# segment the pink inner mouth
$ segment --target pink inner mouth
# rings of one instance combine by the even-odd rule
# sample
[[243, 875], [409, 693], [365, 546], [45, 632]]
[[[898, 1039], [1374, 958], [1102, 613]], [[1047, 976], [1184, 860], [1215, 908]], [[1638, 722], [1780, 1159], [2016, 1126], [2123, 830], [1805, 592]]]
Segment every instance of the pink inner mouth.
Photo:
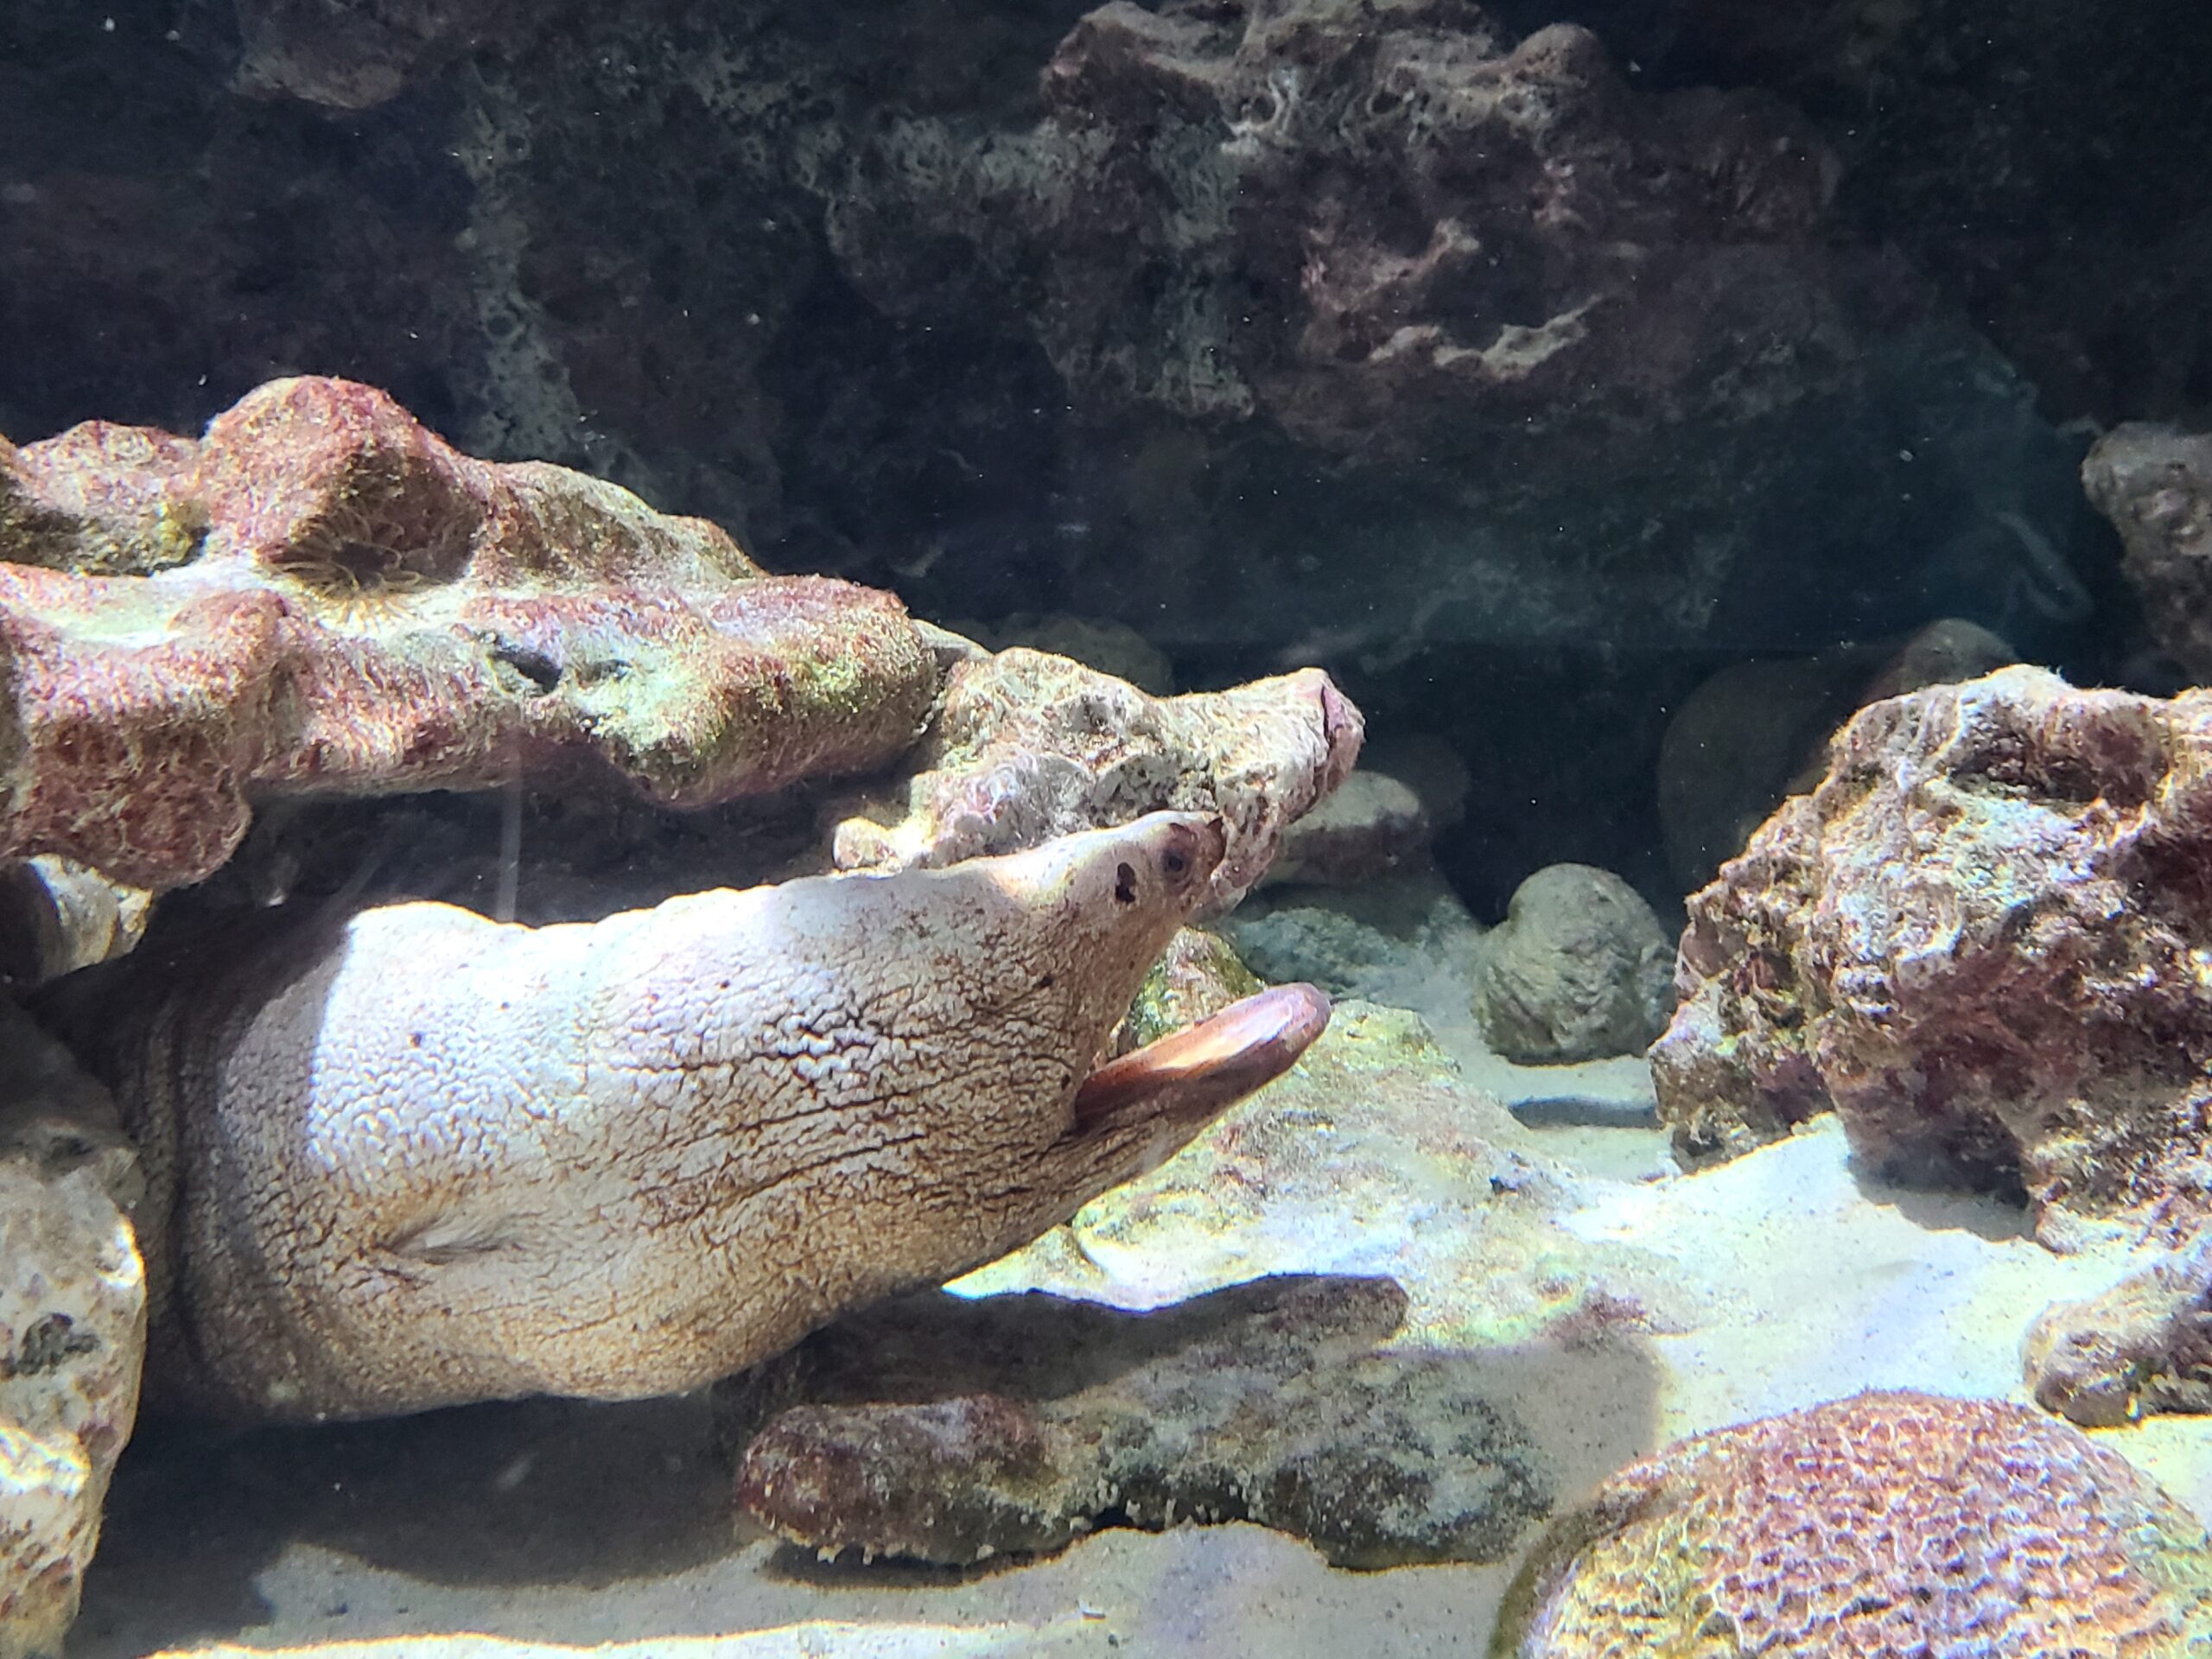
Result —
[[1085, 1080], [1074, 1098], [1077, 1132], [1137, 1119], [1214, 1114], [1287, 1071], [1325, 1027], [1332, 1010], [1328, 997], [1313, 984], [1296, 983], [1275, 987], [1234, 1003], [1224, 1011], [1102, 1065]]

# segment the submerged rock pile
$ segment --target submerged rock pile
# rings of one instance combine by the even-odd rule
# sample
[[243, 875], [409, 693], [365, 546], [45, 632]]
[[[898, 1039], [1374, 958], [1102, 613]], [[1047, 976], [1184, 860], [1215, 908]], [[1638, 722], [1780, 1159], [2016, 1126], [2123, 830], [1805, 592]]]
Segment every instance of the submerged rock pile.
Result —
[[[1262, 6], [1101, 6], [1059, 43], [1039, 84], [1045, 117], [1027, 132], [975, 134], [925, 117], [889, 123], [828, 221], [832, 248], [856, 282], [889, 310], [907, 313], [957, 285], [986, 294], [1042, 288], [1044, 301], [1020, 305], [1071, 393], [1095, 409], [1148, 404], [1199, 416], [1266, 415], [1320, 451], [1414, 456], [1427, 444], [1462, 442], [1470, 419], [1499, 433], [1580, 419], [1638, 426], [1802, 395], [1847, 335], [1845, 266], [1821, 249], [1836, 163], [1810, 126], [1776, 101], [1704, 90], [1647, 97], [1632, 90], [1596, 36], [1579, 26], [1547, 27], [1516, 44], [1466, 0], [1421, 0], [1382, 10], [1328, 0]], [[947, 238], [973, 248], [975, 259], [943, 259]]]

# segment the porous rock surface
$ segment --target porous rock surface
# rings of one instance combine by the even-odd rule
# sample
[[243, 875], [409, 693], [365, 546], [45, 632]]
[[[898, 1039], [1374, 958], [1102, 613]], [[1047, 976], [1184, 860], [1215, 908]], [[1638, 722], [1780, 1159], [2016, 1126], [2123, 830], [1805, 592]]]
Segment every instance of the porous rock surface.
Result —
[[1024, 1243], [1185, 1141], [1268, 1071], [1229, 1092], [1145, 1092], [1141, 1055], [1133, 1094], [1077, 1103], [1111, 1030], [1224, 858], [1221, 833], [1205, 818], [1166, 813], [948, 870], [828, 876], [684, 897], [594, 923], [524, 929], [436, 903], [383, 906], [302, 934], [289, 918], [148, 945], [108, 969], [59, 986], [40, 1007], [114, 1092], [149, 1175], [137, 1220], [149, 1254], [154, 1381], [180, 1402], [236, 1416], [306, 1419], [385, 1414], [533, 1392], [632, 1399], [698, 1386], [779, 1351], [837, 1312], [918, 1284], [933, 1284]]
[[1993, 1659], [2180, 1659], [2212, 1643], [2212, 1556], [2202, 1525], [2127, 1461], [2071, 1427], [2017, 1404], [1878, 1391], [1694, 1436], [1615, 1474], [1579, 1511], [1562, 1518], [1525, 1567], [1490, 1651], [1517, 1659], [1609, 1659], [1634, 1653], [1679, 1659], [1901, 1659], [1967, 1651]]
[[[965, 1565], [997, 1553], [1056, 1549], [1107, 1518], [1155, 1530], [1185, 1522], [1252, 1521], [1305, 1537], [1340, 1567], [1498, 1559], [1551, 1504], [1549, 1472], [1509, 1410], [1484, 1397], [1480, 1360], [1466, 1355], [1389, 1351], [1408, 1300], [1393, 1281], [1317, 1275], [1263, 1279], [1139, 1315], [1034, 1294], [964, 1302], [944, 1294], [871, 1311], [826, 1330], [783, 1362], [726, 1385], [721, 1404], [743, 1450], [736, 1478], [740, 1505], [784, 1538], [815, 1549]], [[754, 1435], [746, 1432], [762, 1404], [794, 1395], [804, 1402], [784, 1407]]]
[[2204, 994], [2212, 954], [2212, 695], [2193, 691], [2171, 700], [2071, 687], [2053, 674], [2024, 666], [1875, 703], [1838, 734], [1820, 785], [1786, 801], [1713, 883], [1691, 897], [1677, 970], [1681, 1007], [1651, 1056], [1659, 1106], [1685, 1159], [1730, 1156], [1833, 1107], [1860, 1156], [1892, 1174], [2024, 1190], [2044, 1242], [2063, 1247], [2089, 1217], [2141, 1211], [2182, 1229], [2203, 1217], [2211, 1176], [2202, 1126], [2211, 1093], [2212, 1022]]
[[[871, 297], [891, 310], [913, 310], [948, 282], [984, 280], [1038, 292], [1027, 320], [1072, 392], [1096, 408], [1151, 404], [1187, 416], [1271, 416], [1301, 442], [1338, 453], [1414, 448], [1473, 416], [1499, 427], [1593, 416], [1638, 423], [1799, 395], [1808, 359], [1838, 344], [1819, 232], [1834, 181], [1833, 159], [1806, 123], [1753, 94], [1631, 92], [1594, 35], [1561, 24], [1514, 44], [1466, 0], [1415, 0], [1382, 10], [1339, 0], [1143, 8], [1118, 0], [1089, 13], [1058, 46], [1039, 81], [1044, 118], [1027, 132], [976, 132], [940, 118], [892, 124], [828, 220], [832, 248]], [[942, 258], [948, 238], [975, 250], [972, 262]]]
[[1685, 697], [1669, 720], [1657, 761], [1657, 805], [1670, 871], [1684, 893], [1707, 885], [1723, 861], [1742, 851], [1752, 833], [1788, 794], [1811, 788], [1825, 772], [1827, 741], [1838, 726], [1865, 704], [1939, 682], [1973, 678], [2021, 660], [2011, 645], [1986, 627], [1963, 619], [1946, 617], [1919, 628], [1901, 642], [1852, 643], [1808, 656], [1742, 661], [1719, 671]]
[[2037, 1404], [2086, 1427], [2111, 1427], [2161, 1412], [2212, 1413], [2212, 1241], [2200, 1238], [2130, 1272], [2102, 1294], [2050, 1306], [2031, 1326], [2023, 1344], [2024, 1373]]
[[513, 22], [514, 10], [505, 0], [241, 0], [236, 9], [241, 49], [236, 77], [241, 90], [261, 96], [288, 95], [340, 111], [371, 108], [398, 94], [410, 80], [429, 73], [474, 47], [498, 40]]
[[1663, 1029], [1672, 1008], [1673, 946], [1649, 905], [1618, 874], [1585, 865], [1557, 864], [1535, 872], [1516, 890], [1505, 920], [1484, 938], [1474, 973], [1473, 1010], [1486, 1041], [1497, 1053], [1523, 1065], [1565, 1063], [1641, 1052]]
[[1060, 657], [1019, 647], [956, 664], [902, 786], [887, 798], [863, 802], [836, 828], [833, 855], [839, 868], [934, 868], [1127, 819], [1147, 810], [1207, 812], [1223, 824], [1227, 852], [1214, 878], [1214, 901], [1230, 904], [1266, 872], [1284, 829], [1335, 790], [1353, 768], [1364, 731], [1361, 715], [1322, 671], [1309, 669], [1222, 690], [1156, 699], [1112, 677]]
[[0, 1003], [0, 1659], [54, 1655], [77, 1611], [83, 1575], [98, 1542], [109, 1478], [135, 1422], [145, 1347], [146, 1298], [142, 1263], [124, 1210], [137, 1196], [137, 1168], [105, 1093], [77, 1071], [62, 1051], [13, 1007]]
[[1433, 830], [1424, 804], [1411, 785], [1385, 772], [1356, 768], [1339, 787], [1286, 832], [1278, 856], [1268, 873], [1269, 881], [1325, 886], [1352, 886], [1428, 864]]
[[2169, 426], [2129, 422], [2100, 437], [2082, 464], [2082, 480], [2090, 498], [2120, 532], [2124, 550], [2122, 571], [2142, 601], [2145, 621], [2154, 638], [2195, 682], [2212, 677], [2212, 434], [2188, 432]]
[[216, 418], [200, 442], [94, 421], [20, 449], [0, 442], [0, 658], [10, 666], [0, 706], [0, 854], [65, 853], [123, 880], [162, 888], [204, 878], [244, 836], [253, 800], [288, 791], [367, 792], [483, 785], [513, 777], [618, 781], [665, 805], [696, 806], [887, 761], [910, 744], [937, 688], [936, 658], [892, 596], [830, 580], [766, 577], [712, 524], [656, 514], [623, 489], [549, 465], [477, 462], [431, 435], [383, 393], [350, 382], [310, 378], [270, 382]]

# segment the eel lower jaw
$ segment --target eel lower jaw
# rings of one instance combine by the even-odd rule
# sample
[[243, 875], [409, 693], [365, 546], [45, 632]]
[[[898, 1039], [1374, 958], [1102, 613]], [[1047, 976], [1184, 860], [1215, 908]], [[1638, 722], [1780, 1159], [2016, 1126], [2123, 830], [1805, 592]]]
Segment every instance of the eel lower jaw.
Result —
[[1131, 1128], [1143, 1123], [1207, 1120], [1287, 1071], [1327, 1026], [1331, 1011], [1329, 997], [1313, 984], [1281, 985], [1239, 1001], [1216, 1014], [1097, 1067], [1080, 1086], [1072, 1102], [1077, 1136]]

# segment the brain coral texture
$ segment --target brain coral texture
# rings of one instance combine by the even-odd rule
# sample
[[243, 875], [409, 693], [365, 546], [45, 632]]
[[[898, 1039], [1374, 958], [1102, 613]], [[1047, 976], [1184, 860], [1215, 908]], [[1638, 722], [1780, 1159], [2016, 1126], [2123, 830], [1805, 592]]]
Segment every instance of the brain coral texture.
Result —
[[1510, 1605], [1494, 1652], [1531, 1659], [2153, 1659], [2212, 1651], [2212, 1568], [2202, 1526], [2129, 1463], [2067, 1426], [2013, 1404], [1875, 1392], [1691, 1438], [1614, 1476], [1585, 1510], [1560, 1525]]

